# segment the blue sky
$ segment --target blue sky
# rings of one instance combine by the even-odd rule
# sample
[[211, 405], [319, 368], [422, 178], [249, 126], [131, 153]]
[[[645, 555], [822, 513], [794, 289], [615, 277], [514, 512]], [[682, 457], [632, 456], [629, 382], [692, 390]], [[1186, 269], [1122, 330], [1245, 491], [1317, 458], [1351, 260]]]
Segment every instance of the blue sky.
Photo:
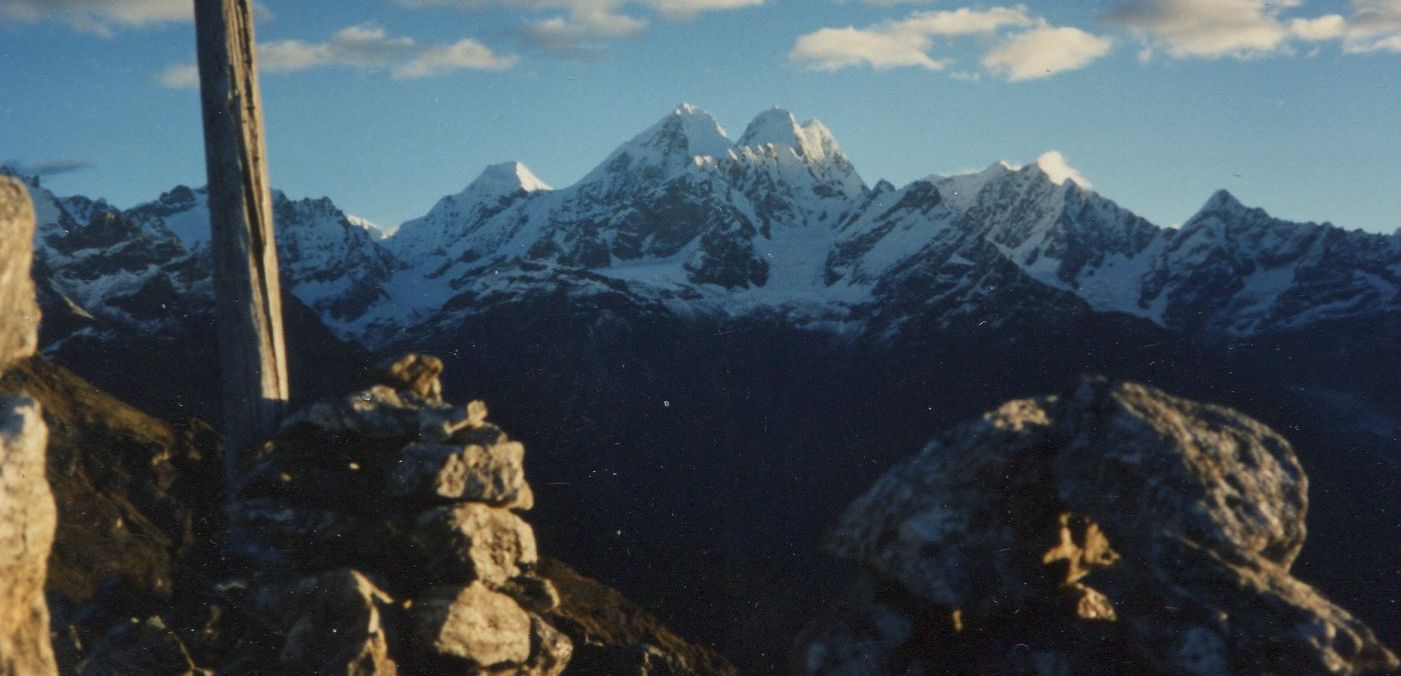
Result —
[[[489, 163], [519, 159], [556, 187], [573, 183], [611, 151], [686, 100], [709, 110], [736, 136], [756, 113], [776, 105], [826, 122], [869, 183], [885, 177], [898, 185], [929, 174], [978, 169], [998, 159], [1027, 163], [1054, 149], [1104, 195], [1162, 225], [1182, 223], [1219, 187], [1281, 217], [1391, 233], [1401, 226], [1401, 0], [1133, 0], [972, 4], [948, 0], [261, 0], [258, 29], [272, 183], [295, 197], [328, 195], [346, 210], [390, 227], [426, 212], [440, 196], [458, 191]], [[47, 173], [46, 183], [60, 194], [83, 193], [130, 207], [180, 183], [204, 183], [198, 100], [190, 76], [194, 41], [188, 0], [0, 0], [0, 160]]]

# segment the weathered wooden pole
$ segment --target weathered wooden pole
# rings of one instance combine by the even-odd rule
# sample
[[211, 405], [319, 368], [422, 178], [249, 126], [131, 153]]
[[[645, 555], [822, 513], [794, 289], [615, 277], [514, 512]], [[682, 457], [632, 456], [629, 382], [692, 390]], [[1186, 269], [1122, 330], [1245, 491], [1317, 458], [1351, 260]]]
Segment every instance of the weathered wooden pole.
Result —
[[230, 490], [237, 486], [249, 449], [271, 435], [285, 413], [289, 392], [270, 190], [267, 177], [260, 96], [256, 69], [252, 0], [194, 0], [212, 235], [211, 250], [213, 260], [226, 449], [225, 466]]

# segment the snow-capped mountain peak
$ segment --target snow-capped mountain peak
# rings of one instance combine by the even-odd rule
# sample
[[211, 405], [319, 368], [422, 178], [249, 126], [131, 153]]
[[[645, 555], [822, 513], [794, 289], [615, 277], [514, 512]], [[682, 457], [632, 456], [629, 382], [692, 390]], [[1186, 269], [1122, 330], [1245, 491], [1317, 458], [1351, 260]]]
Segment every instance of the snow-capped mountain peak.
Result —
[[454, 246], [497, 215], [536, 196], [552, 194], [554, 190], [521, 162], [504, 162], [489, 166], [461, 192], [444, 197], [424, 216], [403, 223], [385, 243], [401, 259], [407, 261], [419, 261], [426, 255]]
[[161, 194], [156, 200], [139, 205], [128, 212], [138, 221], [162, 228], [178, 239], [190, 253], [207, 249], [211, 236], [207, 204], [208, 196], [206, 188], [192, 188], [182, 185], [178, 185], [170, 190]]
[[679, 124], [688, 144], [688, 150], [693, 157], [722, 157], [727, 153], [732, 143], [725, 128], [708, 112], [689, 103], [682, 103], [663, 124]]
[[689, 104], [683, 104], [642, 133], [620, 146], [603, 162], [582, 179], [575, 189], [586, 197], [598, 200], [616, 199], [629, 194], [640, 186], [662, 182], [693, 171], [696, 167], [728, 155], [732, 144], [725, 131], [709, 113]]
[[370, 235], [371, 239], [378, 241], [386, 239], [389, 235], [386, 231], [373, 222], [366, 218], [356, 215], [347, 213], [345, 216], [346, 220], [349, 224], [364, 230]]
[[830, 156], [845, 155], [831, 132], [820, 120], [812, 119], [804, 123], [800, 128], [804, 155], [816, 161], [820, 161]]
[[924, 180], [935, 185], [946, 204], [955, 211], [960, 213], [968, 210], [975, 202], [980, 192], [989, 182], [1010, 174], [1017, 169], [1006, 161], [999, 160], [980, 171], [957, 174], [949, 176], [932, 176]]
[[615, 150], [610, 160], [625, 152], [639, 156], [660, 155], [665, 156], [678, 155], [687, 159], [700, 156], [719, 157], [725, 155], [732, 144], [724, 128], [707, 112], [689, 104], [683, 104], [649, 128]]
[[515, 161], [490, 165], [458, 195], [459, 201], [494, 199], [526, 193], [553, 190], [551, 186], [540, 179], [523, 163]]
[[1195, 220], [1202, 215], [1215, 212], [1235, 213], [1237, 214], [1246, 212], [1250, 210], [1226, 189], [1220, 189], [1213, 194], [1191, 220]]
[[778, 108], [773, 108], [757, 115], [736, 144], [740, 148], [771, 145], [777, 148], [788, 148], [809, 162], [818, 163], [845, 156], [831, 133], [823, 123], [814, 119], [800, 125], [792, 112]]
[[[812, 120], [800, 125], [791, 112], [775, 107], [757, 115], [736, 144], [732, 155], [743, 171], [756, 171], [771, 178], [760, 181], [766, 185], [771, 180], [793, 186], [809, 185], [810, 191], [823, 198], [857, 199], [867, 191], [864, 182], [831, 133], [820, 121]], [[759, 198], [752, 190], [748, 190], [752, 199]]]
[[775, 107], [761, 113], [752, 120], [736, 144], [741, 147], [757, 147], [769, 144], [779, 147], [786, 147], [801, 151], [803, 144], [803, 132], [793, 114], [786, 110]]

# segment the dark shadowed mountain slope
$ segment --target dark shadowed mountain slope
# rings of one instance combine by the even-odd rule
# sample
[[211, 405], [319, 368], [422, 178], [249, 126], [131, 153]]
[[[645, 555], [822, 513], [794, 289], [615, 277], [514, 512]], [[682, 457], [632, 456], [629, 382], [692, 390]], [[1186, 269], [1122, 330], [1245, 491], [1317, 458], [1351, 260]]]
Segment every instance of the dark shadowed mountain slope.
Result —
[[48, 588], [60, 605], [92, 599], [109, 578], [123, 578], [123, 585], [146, 595], [170, 598], [179, 559], [188, 548], [207, 539], [217, 524], [222, 497], [219, 436], [205, 423], [194, 419], [177, 426], [148, 415], [103, 392], [67, 370], [36, 356], [5, 373], [0, 382], [0, 393], [26, 392], [40, 402], [49, 431], [48, 474], [59, 510], [59, 524], [49, 570]]

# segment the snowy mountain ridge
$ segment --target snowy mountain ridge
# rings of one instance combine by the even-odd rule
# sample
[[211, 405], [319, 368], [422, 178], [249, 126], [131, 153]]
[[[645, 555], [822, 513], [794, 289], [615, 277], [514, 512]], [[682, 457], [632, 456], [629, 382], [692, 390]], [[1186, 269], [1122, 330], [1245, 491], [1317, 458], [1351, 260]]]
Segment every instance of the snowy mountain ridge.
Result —
[[[33, 178], [25, 180], [36, 209], [36, 279], [47, 314], [55, 317], [48, 328], [66, 335], [50, 335], [50, 348], [72, 332], [99, 339], [127, 331], [150, 335], [178, 335], [188, 331], [192, 323], [207, 322], [212, 311], [212, 288], [209, 255], [210, 234], [206, 190], [178, 186], [154, 200], [126, 210], [83, 197], [57, 197]], [[364, 226], [355, 224], [327, 198], [293, 200], [274, 190], [273, 201], [282, 282], [334, 330], [347, 334], [366, 306], [382, 298], [381, 286], [403, 265], [379, 241], [379, 237]], [[76, 320], [77, 327], [56, 318], [59, 314]]]
[[[1224, 339], [1303, 327], [1321, 321], [1401, 308], [1401, 234], [1387, 236], [1281, 221], [1220, 191], [1178, 229], [1158, 227], [1049, 167], [998, 162], [977, 173], [923, 178], [901, 188], [884, 181], [868, 187], [826, 126], [777, 109], [762, 112], [735, 141], [711, 115], [686, 103], [617, 149], [576, 184], [555, 190], [518, 161], [498, 164], [388, 237], [328, 201], [274, 197], [283, 282], [339, 335], [373, 346], [388, 344], [417, 326], [449, 330], [473, 313], [535, 294], [559, 293], [584, 301], [609, 295], [678, 316], [777, 316], [795, 326], [829, 332], [888, 335], [913, 314], [929, 315], [942, 327], [976, 316], [985, 321], [1035, 305], [1028, 296], [1046, 297], [1041, 308], [1081, 302], [1093, 311], [1127, 313], [1188, 334]], [[36, 251], [54, 292], [85, 313], [144, 330], [160, 330], [172, 321], [147, 301], [193, 308], [208, 291], [208, 223], [203, 190], [180, 187], [125, 212], [86, 197], [58, 198], [30, 180], [40, 222]]]
[[[918, 273], [948, 284], [943, 312], [964, 303], [956, 297], [977, 287], [972, 278], [1005, 260], [1043, 287], [1071, 294], [1097, 311], [1130, 313], [1163, 326], [1227, 337], [1300, 327], [1317, 320], [1395, 308], [1399, 288], [1397, 248], [1384, 237], [1313, 224], [1293, 224], [1241, 207], [1223, 216], [1217, 195], [1180, 229], [1157, 227], [1051, 167], [998, 162], [977, 173], [922, 179], [900, 189], [885, 182], [869, 189], [821, 122], [798, 123], [790, 113], [777, 109], [761, 112], [734, 144], [713, 117], [687, 104], [624, 145], [575, 186], [522, 200], [514, 209], [479, 219], [465, 218], [435, 229], [448, 244], [423, 279], [449, 278], [454, 290], [489, 289], [509, 261], [531, 261], [588, 270], [601, 277], [626, 282], [631, 293], [656, 298], [692, 296], [687, 312], [780, 312], [798, 322], [861, 331], [857, 308], [893, 304], [894, 279]], [[1283, 258], [1276, 250], [1320, 237], [1338, 242], [1324, 256]], [[391, 304], [421, 316], [434, 313], [433, 303], [415, 305], [390, 293]], [[516, 273], [512, 289], [532, 275], [548, 286], [553, 272]], [[411, 240], [427, 234], [406, 225], [397, 236]], [[398, 287], [423, 293], [413, 271], [403, 273], [413, 280]], [[1347, 274], [1343, 266], [1359, 263], [1370, 274]], [[394, 332], [382, 317], [380, 335]], [[933, 293], [928, 282], [914, 293]], [[1252, 239], [1243, 249], [1238, 235]], [[1333, 294], [1349, 300], [1321, 300]]]

